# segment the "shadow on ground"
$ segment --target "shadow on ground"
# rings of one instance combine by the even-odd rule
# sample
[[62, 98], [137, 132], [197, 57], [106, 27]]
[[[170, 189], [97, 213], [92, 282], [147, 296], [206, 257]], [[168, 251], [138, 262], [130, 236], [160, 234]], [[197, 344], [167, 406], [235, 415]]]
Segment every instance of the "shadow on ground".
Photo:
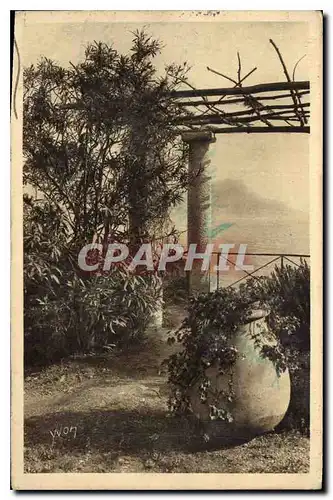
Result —
[[194, 427], [186, 420], [167, 417], [165, 413], [144, 413], [136, 411], [120, 411], [98, 410], [99, 411], [79, 412], [58, 412], [41, 416], [36, 416], [25, 420], [25, 447], [31, 447], [48, 444], [58, 448], [74, 451], [95, 450], [101, 453], [120, 450], [135, 455], [141, 455], [144, 450], [151, 450], [163, 452], [170, 450], [177, 451], [193, 451]]
[[239, 446], [224, 447], [214, 451], [194, 449], [193, 429], [188, 421], [172, 418], [167, 418], [164, 412], [153, 412], [95, 410], [87, 412], [66, 411], [26, 418], [25, 431], [25, 472], [193, 472], [248, 473], [283, 473], [308, 472], [309, 440], [297, 435], [265, 435]]

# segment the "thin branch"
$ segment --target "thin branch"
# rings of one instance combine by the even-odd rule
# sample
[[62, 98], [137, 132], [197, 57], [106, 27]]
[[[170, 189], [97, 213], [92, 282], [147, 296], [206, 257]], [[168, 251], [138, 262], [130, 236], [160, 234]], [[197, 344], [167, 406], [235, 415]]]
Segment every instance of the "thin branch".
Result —
[[[208, 66], [207, 69], [227, 79], [236, 85], [234, 86], [239, 88], [242, 86], [241, 73], [241, 63], [239, 54], [237, 51], [238, 61], [238, 82], [230, 77], [214, 70], [211, 70]], [[272, 125], [268, 121], [261, 117], [260, 113], [258, 110], [258, 103], [256, 103], [256, 106], [252, 106], [253, 110], [257, 115], [260, 120], [267, 126], [271, 126]], [[249, 96], [244, 96], [244, 100], [245, 98], [246, 97], [251, 97]], [[226, 96], [222, 96], [221, 101], [224, 97]], [[254, 102], [254, 98], [252, 98], [253, 100]]]
[[[229, 77], [207, 66], [207, 70], [213, 73], [223, 77], [235, 83], [235, 87], [233, 88], [238, 88], [241, 82], [242, 83], [251, 75], [251, 74], [257, 70], [257, 67], [255, 67], [244, 76], [240, 81], [240, 82], [237, 82]], [[229, 89], [220, 89], [223, 90], [231, 90]], [[229, 95], [229, 93], [226, 93], [226, 95]], [[215, 94], [210, 94], [213, 95]]]
[[237, 52], [238, 62], [238, 83], [240, 87], [241, 85], [241, 62], [239, 52]]
[[295, 81], [295, 72], [298, 65], [306, 56], [306, 54], [304, 54], [296, 63], [293, 70], [292, 80]]
[[[208, 101], [205, 95], [202, 95], [202, 98], [205, 103], [205, 104], [209, 110], [216, 111], [221, 114], [222, 117], [224, 113], [225, 112], [220, 112], [222, 111], [218, 109], [213, 106], [210, 106]], [[188, 82], [186, 81], [182, 82], [189, 86], [192, 90], [196, 91], [195, 87], [194, 87]], [[230, 125], [234, 124], [233, 123], [229, 123], [229, 126]], [[226, 124], [228, 124], [228, 123], [229, 122], [225, 121]]]
[[212, 69], [207, 66], [207, 70], [211, 72], [228, 80], [235, 84], [236, 87], [239, 87], [240, 83], [228, 76], [222, 73]]
[[[254, 113], [258, 116], [259, 120], [263, 122], [265, 125], [270, 126], [272, 125], [266, 118], [262, 116], [259, 110], [262, 106], [262, 104], [256, 100], [253, 96], [244, 95], [244, 105], [246, 99], [251, 103], [250, 105]], [[241, 61], [240, 57], [239, 52], [237, 52], [238, 62], [238, 83], [240, 88], [242, 86], [241, 79]]]
[[[236, 82], [235, 87], [240, 86], [240, 84], [248, 78], [257, 68], [256, 67], [254, 68], [244, 76], [242, 80], [241, 79], [238, 85]], [[221, 104], [221, 101], [224, 100], [227, 95], [222, 95], [219, 99], [219, 100], [214, 102], [214, 104]], [[212, 68], [207, 67], [208, 70], [214, 72], [215, 70], [210, 69]], [[219, 109], [214, 107], [214, 109], [220, 111]], [[206, 110], [205, 112], [207, 112]], [[242, 100], [241, 101], [242, 103]]]
[[[232, 80], [231, 80], [235, 85], [235, 87], [240, 86], [241, 86], [241, 83], [247, 79], [257, 68], [255, 67], [248, 73], [244, 76], [244, 78], [237, 83], [236, 81]], [[227, 97], [226, 95], [222, 95], [217, 102], [217, 104], [220, 104], [222, 100], [226, 97]], [[214, 70], [210, 69], [212, 68], [207, 67], [207, 70], [217, 74], [220, 74]], [[215, 110], [219, 112], [224, 111], [217, 109], [219, 108], [214, 108]], [[207, 112], [206, 110], [205, 112]]]
[[[306, 118], [304, 120], [301, 113], [299, 113], [298, 106], [299, 102], [299, 98], [297, 98], [297, 94], [296, 90], [290, 89], [291, 96], [295, 106], [295, 112], [299, 119], [301, 126], [303, 126], [305, 121], [305, 123], [307, 123]], [[276, 51], [282, 66], [287, 80], [290, 83], [292, 83], [287, 68], [280, 52], [278, 48], [272, 39], [270, 39], [270, 42]]]

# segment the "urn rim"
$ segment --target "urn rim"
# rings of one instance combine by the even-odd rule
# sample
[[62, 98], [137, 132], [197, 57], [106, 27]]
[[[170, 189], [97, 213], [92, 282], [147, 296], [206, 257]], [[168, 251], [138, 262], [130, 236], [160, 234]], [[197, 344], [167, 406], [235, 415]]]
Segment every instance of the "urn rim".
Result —
[[257, 301], [255, 302], [249, 306], [248, 311], [247, 317], [245, 323], [249, 323], [266, 317], [270, 314], [270, 309], [267, 305], [260, 302], [261, 301]]

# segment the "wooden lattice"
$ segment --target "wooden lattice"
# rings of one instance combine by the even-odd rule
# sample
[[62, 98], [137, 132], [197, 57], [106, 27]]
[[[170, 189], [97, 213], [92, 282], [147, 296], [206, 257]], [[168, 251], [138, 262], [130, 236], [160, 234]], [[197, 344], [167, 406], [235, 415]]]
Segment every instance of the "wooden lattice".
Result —
[[300, 61], [296, 63], [291, 78], [278, 47], [270, 40], [280, 60], [287, 82], [267, 83], [243, 87], [243, 82], [257, 70], [256, 66], [242, 78], [241, 73], [242, 68], [240, 56], [238, 53], [238, 63], [237, 80], [207, 66], [207, 70], [221, 77], [230, 81], [235, 85], [231, 88], [196, 89], [187, 82], [183, 82], [191, 89], [178, 91], [173, 93], [180, 107], [184, 110], [184, 114], [178, 119], [181, 130], [210, 130], [216, 133], [265, 133], [269, 132], [310, 133], [309, 123], [310, 113], [310, 81], [294, 81], [296, 67]]

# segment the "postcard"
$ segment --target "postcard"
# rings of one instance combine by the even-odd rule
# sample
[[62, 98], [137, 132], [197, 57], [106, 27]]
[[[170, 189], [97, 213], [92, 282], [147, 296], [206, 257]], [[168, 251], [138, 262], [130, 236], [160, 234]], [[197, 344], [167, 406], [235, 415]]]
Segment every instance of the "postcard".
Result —
[[322, 203], [322, 154], [323, 16], [321, 11], [220, 11], [22, 11], [15, 14], [11, 115], [12, 182], [11, 187], [12, 288], [11, 292], [12, 434], [12, 489], [19, 490], [314, 490], [322, 489], [323, 344]]

